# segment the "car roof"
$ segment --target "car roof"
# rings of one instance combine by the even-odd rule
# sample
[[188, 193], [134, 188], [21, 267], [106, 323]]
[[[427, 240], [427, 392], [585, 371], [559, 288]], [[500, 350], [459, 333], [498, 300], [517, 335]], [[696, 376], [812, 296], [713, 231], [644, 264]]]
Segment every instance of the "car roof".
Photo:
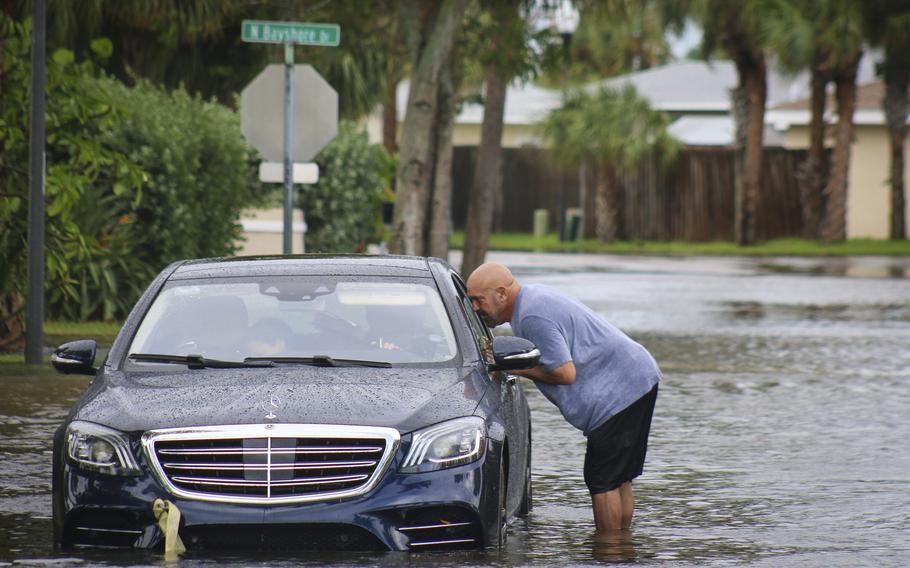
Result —
[[172, 273], [169, 280], [179, 280], [203, 278], [217, 278], [265, 275], [351, 275], [405, 277], [431, 277], [429, 263], [446, 264], [442, 260], [430, 257], [384, 255], [288, 255], [286, 256], [266, 256], [200, 259], [184, 261]]

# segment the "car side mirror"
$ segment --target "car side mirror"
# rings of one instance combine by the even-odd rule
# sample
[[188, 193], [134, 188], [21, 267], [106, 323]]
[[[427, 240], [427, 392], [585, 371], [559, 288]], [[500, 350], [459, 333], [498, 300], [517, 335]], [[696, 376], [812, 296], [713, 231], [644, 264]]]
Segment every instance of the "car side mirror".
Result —
[[65, 343], [56, 348], [51, 358], [52, 364], [57, 371], [64, 374], [77, 374], [94, 375], [98, 372], [93, 366], [96, 355], [97, 347], [96, 341], [92, 339], [87, 339], [83, 340], [78, 340]]
[[495, 336], [492, 344], [495, 363], [487, 365], [490, 371], [497, 371], [520, 370], [532, 368], [538, 365], [540, 357], [540, 352], [532, 342], [525, 339], [513, 336]]

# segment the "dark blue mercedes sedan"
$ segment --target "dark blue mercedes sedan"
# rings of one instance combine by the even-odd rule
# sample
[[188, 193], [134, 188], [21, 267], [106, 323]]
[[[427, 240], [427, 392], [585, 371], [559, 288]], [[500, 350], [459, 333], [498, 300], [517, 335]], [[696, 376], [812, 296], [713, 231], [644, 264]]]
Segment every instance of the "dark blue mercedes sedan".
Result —
[[[306, 256], [201, 260], [174, 263], [162, 271], [139, 300], [100, 367], [95, 369], [95, 341], [82, 339], [58, 347], [53, 362], [60, 372], [92, 374], [95, 378], [55, 435], [53, 462], [54, 541], [61, 547], [162, 548], [167, 539], [178, 538], [188, 548], [423, 550], [502, 545], [510, 518], [530, 511], [530, 415], [522, 389], [506, 371], [536, 366], [539, 354], [531, 343], [514, 337], [493, 337], [472, 310], [462, 279], [447, 263], [435, 258], [383, 256]], [[158, 523], [163, 507], [170, 512], [171, 528]]]

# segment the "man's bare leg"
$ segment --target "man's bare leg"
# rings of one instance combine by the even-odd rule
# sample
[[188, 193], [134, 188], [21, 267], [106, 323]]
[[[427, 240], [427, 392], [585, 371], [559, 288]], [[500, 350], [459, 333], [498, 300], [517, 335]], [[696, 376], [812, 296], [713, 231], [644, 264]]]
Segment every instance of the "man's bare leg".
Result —
[[601, 493], [592, 494], [592, 500], [595, 524], [597, 533], [603, 533], [613, 531], [617, 531], [622, 528], [623, 516], [623, 502], [621, 494], [621, 487], [613, 490]]
[[635, 501], [632, 486], [632, 482], [628, 481], [621, 485], [619, 489], [622, 505], [622, 513], [621, 528], [626, 530], [631, 529]]

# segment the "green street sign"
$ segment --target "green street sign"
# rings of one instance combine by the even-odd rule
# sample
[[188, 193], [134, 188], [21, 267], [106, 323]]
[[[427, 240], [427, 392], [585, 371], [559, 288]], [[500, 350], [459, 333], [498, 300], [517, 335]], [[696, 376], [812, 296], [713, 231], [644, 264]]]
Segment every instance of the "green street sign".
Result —
[[242, 40], [246, 42], [261, 43], [286, 43], [316, 46], [338, 46], [340, 42], [340, 26], [336, 24], [324, 24], [268, 21], [244, 20], [242, 24]]

